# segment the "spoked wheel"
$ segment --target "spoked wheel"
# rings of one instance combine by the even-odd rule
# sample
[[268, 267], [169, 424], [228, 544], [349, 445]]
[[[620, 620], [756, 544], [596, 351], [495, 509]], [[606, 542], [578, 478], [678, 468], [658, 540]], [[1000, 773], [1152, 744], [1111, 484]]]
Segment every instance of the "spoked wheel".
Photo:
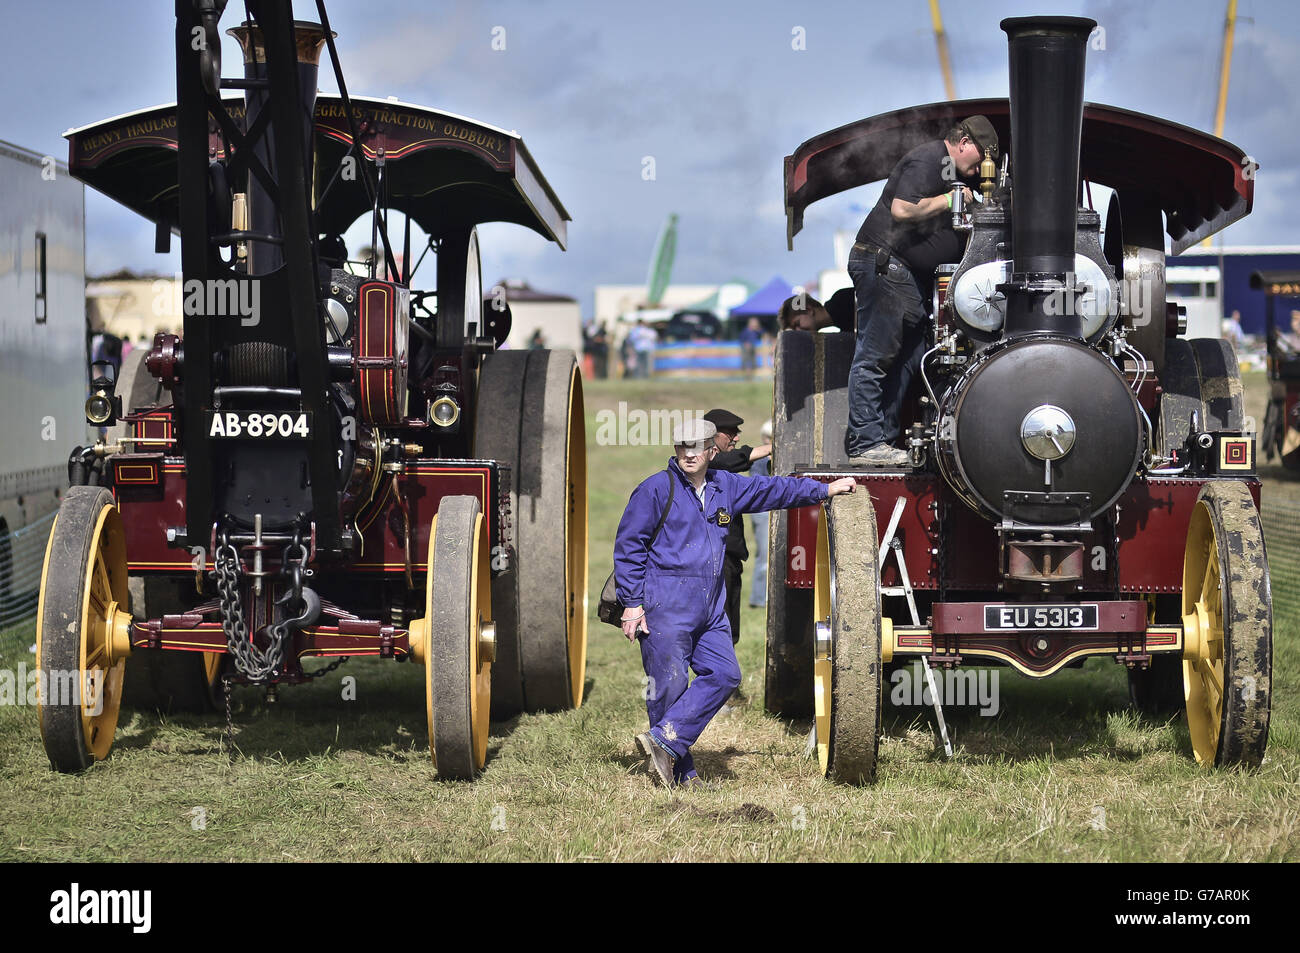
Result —
[[1201, 764], [1259, 766], [1267, 743], [1271, 703], [1272, 617], [1270, 580], [1261, 525], [1249, 490], [1244, 483], [1214, 481], [1202, 487], [1189, 527], [1183, 570], [1184, 694], [1189, 731], [1196, 760]]
[[495, 630], [492, 622], [488, 532], [476, 497], [444, 497], [434, 519], [430, 537], [424, 618], [411, 622], [410, 637], [413, 654], [425, 664], [426, 711], [431, 753], [440, 778], [472, 780], [485, 765], [489, 727], [492, 665], [495, 655]]
[[571, 350], [498, 351], [486, 359], [479, 377], [474, 454], [479, 458], [500, 460], [511, 467], [510, 497], [513, 551], [509, 570], [492, 580], [493, 602], [497, 613], [500, 653], [493, 686], [494, 712], [499, 718], [523, 711], [556, 710], [580, 707], [584, 688], [587, 632], [587, 501], [585, 425], [581, 376]]
[[861, 784], [874, 781], [880, 728], [882, 674], [878, 542], [874, 509], [867, 491], [832, 497], [819, 524], [815, 603], [814, 704], [817, 754], [824, 777], [840, 783]]
[[80, 772], [107, 755], [114, 738], [120, 706], [125, 657], [130, 653], [126, 552], [121, 517], [108, 490], [101, 487], [73, 486], [66, 493], [52, 530], [43, 566], [37, 622], [37, 655], [40, 672], [40, 724], [43, 742], [52, 767], [65, 773]]

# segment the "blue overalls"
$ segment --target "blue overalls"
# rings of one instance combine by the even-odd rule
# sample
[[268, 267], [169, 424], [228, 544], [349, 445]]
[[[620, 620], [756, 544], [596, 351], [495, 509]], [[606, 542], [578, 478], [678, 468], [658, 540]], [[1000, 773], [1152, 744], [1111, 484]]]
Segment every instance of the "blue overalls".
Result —
[[[708, 470], [702, 501], [673, 458], [664, 472], [648, 477], [632, 493], [617, 532], [614, 555], [617, 597], [624, 606], [644, 606], [649, 634], [639, 636], [647, 682], [645, 693], [652, 738], [675, 757], [675, 781], [679, 783], [696, 775], [690, 748], [742, 679], [724, 606], [723, 564], [728, 526], [742, 514], [809, 505], [826, 499], [826, 484], [798, 477], [743, 477], [726, 471]], [[678, 480], [671, 506], [651, 552], [646, 550], [669, 496], [669, 480]], [[688, 680], [692, 668], [697, 678]]]

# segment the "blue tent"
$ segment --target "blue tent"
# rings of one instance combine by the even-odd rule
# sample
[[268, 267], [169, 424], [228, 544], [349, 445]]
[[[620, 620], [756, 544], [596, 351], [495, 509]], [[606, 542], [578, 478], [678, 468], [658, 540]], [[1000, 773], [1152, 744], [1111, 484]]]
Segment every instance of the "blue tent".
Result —
[[731, 309], [730, 314], [732, 318], [753, 316], [764, 317], [774, 316], [779, 312], [781, 304], [795, 293], [794, 288], [778, 276], [775, 276], [741, 304]]

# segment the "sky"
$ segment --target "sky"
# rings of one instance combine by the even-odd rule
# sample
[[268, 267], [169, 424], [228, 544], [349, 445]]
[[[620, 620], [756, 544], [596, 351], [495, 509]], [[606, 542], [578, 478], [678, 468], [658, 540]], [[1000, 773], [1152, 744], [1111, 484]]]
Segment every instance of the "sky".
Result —
[[[572, 217], [567, 253], [519, 225], [492, 224], [479, 228], [485, 285], [505, 276], [576, 297], [589, 317], [595, 284], [644, 283], [657, 236], [670, 212], [680, 215], [673, 283], [717, 283], [739, 277], [760, 286], [775, 273], [798, 285], [831, 265], [833, 231], [857, 228], [880, 186], [858, 188], [811, 206], [793, 252], [786, 251], [782, 183], [782, 158], [817, 133], [875, 114], [946, 98], [926, 0], [795, 2], [776, 0], [632, 3], [526, 0], [332, 0], [327, 6], [348, 88], [353, 95], [393, 96], [517, 131]], [[0, 53], [0, 138], [66, 160], [65, 130], [174, 99], [174, 0], [45, 0], [41, 3], [4, 1]], [[1031, 3], [1005, 0], [963, 5], [941, 1], [959, 99], [1007, 95], [1007, 50], [1000, 18], [1048, 13], [1091, 16], [1104, 28], [1105, 50], [1088, 50], [1085, 98], [1212, 131], [1227, 1]], [[1224, 136], [1259, 162], [1254, 213], [1222, 233], [1227, 244], [1300, 244], [1294, 211], [1300, 191], [1300, 24], [1291, 0], [1240, 0]], [[171, 273], [179, 258], [154, 254], [152, 225], [90, 190], [87, 194], [87, 272], [93, 276], [123, 268]], [[241, 62], [235, 41], [225, 39], [226, 76]], [[296, 0], [296, 17], [315, 20], [315, 4]], [[242, 18], [242, 4], [232, 0], [222, 28]], [[323, 64], [319, 88], [336, 92], [331, 70]], [[654, 179], [643, 177], [646, 157], [654, 157]]]

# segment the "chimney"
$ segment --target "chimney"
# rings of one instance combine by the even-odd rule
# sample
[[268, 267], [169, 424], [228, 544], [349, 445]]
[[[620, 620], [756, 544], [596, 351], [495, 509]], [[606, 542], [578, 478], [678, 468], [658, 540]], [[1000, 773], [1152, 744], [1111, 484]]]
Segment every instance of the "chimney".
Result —
[[1086, 43], [1097, 22], [1084, 17], [1028, 17], [1004, 19], [1000, 26], [1008, 35], [1012, 173], [1011, 225], [1013, 256], [1011, 282], [1001, 287], [1006, 296], [1006, 336], [1048, 331], [1081, 337], [1081, 321], [1074, 309], [1046, 304], [1054, 295], [1058, 306], [1069, 289], [1066, 276], [1074, 273], [1077, 206]]
[[[303, 103], [303, 140], [306, 145], [305, 165], [309, 190], [311, 185], [314, 146], [313, 129], [320, 52], [326, 40], [321, 24], [296, 20], [294, 25], [300, 92]], [[244, 54], [245, 78], [250, 82], [246, 89], [246, 110], [244, 130], [251, 129], [268, 101], [266, 48], [261, 30], [255, 23], [246, 22], [226, 32], [239, 42]], [[249, 173], [247, 185], [248, 228], [253, 232], [279, 236], [280, 227], [275, 206], [255, 176]], [[250, 239], [248, 246], [248, 274], [253, 275], [266, 274], [280, 267], [284, 260], [280, 245]], [[257, 141], [253, 152], [274, 176], [274, 130], [269, 128], [267, 136]]]

